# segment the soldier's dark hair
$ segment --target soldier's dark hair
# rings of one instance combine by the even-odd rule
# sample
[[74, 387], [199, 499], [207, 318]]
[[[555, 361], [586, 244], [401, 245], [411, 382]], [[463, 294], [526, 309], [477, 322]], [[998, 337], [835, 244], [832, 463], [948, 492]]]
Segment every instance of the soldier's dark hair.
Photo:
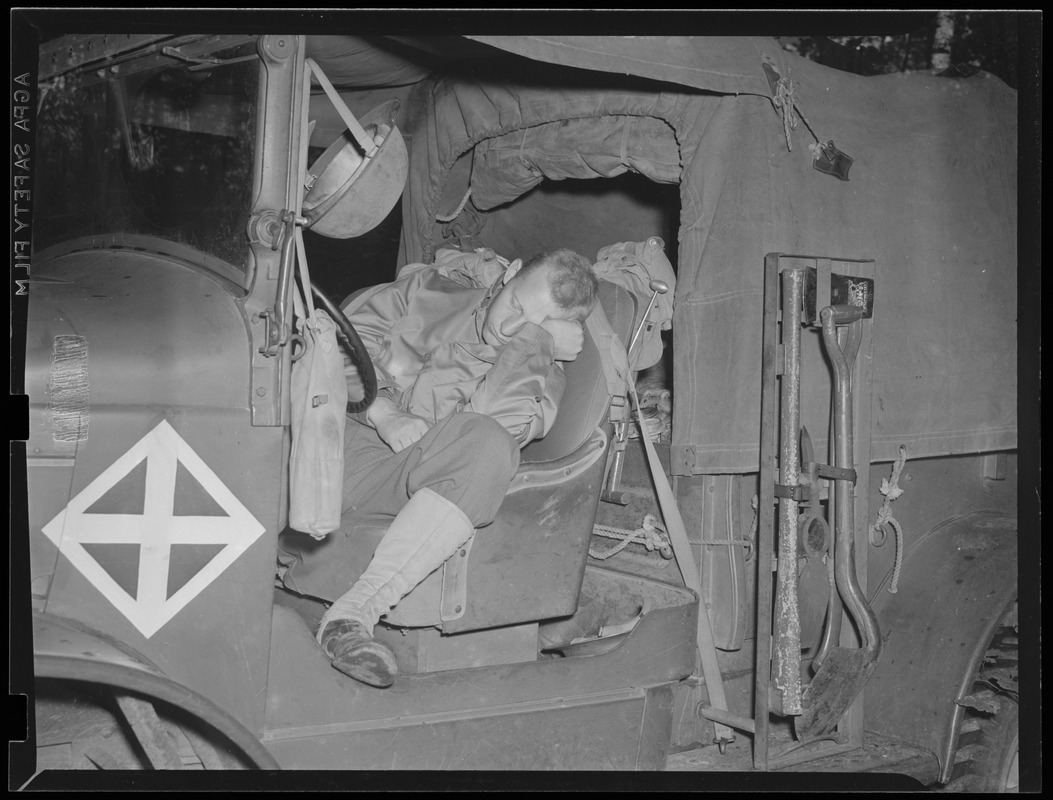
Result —
[[543, 265], [552, 267], [548, 276], [548, 283], [553, 298], [560, 307], [568, 310], [578, 308], [584, 308], [584, 317], [590, 313], [598, 299], [599, 285], [591, 263], [583, 256], [572, 250], [564, 248], [537, 254], [525, 261], [517, 277], [524, 276]]

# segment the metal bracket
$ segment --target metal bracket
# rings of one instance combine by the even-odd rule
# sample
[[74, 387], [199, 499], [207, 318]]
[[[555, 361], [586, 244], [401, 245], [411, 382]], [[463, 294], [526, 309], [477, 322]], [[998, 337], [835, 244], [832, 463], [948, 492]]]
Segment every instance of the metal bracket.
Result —
[[[854, 306], [862, 309], [862, 318], [872, 320], [874, 299], [875, 281], [871, 278], [840, 274], [831, 272], [832, 259], [815, 258], [817, 267], [805, 268], [805, 283], [803, 303], [803, 316], [806, 323], [813, 327], [821, 326], [820, 311], [827, 306]], [[840, 262], [847, 266], [851, 263], [865, 264], [869, 262]]]
[[587, 441], [571, 454], [555, 461], [523, 464], [513, 479], [506, 495], [528, 489], [556, 485], [573, 479], [584, 472], [607, 452], [607, 436], [601, 429], [596, 429]]
[[816, 291], [813, 299], [806, 290], [806, 305], [812, 305], [807, 310], [807, 316], [810, 325], [815, 326], [821, 325], [819, 314], [820, 308], [826, 305], [826, 298], [832, 298], [831, 281], [831, 260], [827, 258], [817, 258], [814, 272], [810, 269], [806, 278], [809, 288], [814, 274], [815, 287]]
[[624, 506], [629, 504], [631, 498], [628, 493], [620, 490], [620, 484], [624, 463], [628, 429], [628, 423], [624, 421], [614, 422], [613, 438], [611, 449], [611, 459], [608, 471], [606, 485], [601, 494], [601, 501]]
[[[259, 353], [269, 357], [275, 356], [289, 342], [290, 326], [287, 320], [289, 288], [293, 280], [294, 260], [295, 226], [306, 221], [286, 208], [279, 214], [280, 228], [276, 233], [272, 228], [267, 231], [275, 236], [270, 246], [273, 251], [281, 247], [281, 258], [275, 303], [272, 309], [265, 309], [258, 314], [265, 322], [265, 344], [259, 348]], [[257, 225], [269, 222], [261, 214], [257, 220]], [[263, 235], [262, 230], [256, 229], [257, 235]]]
[[467, 603], [467, 575], [468, 556], [471, 550], [474, 539], [474, 534], [443, 564], [443, 574], [439, 614], [441, 622], [447, 622], [461, 618], [465, 614]]
[[857, 471], [853, 468], [841, 468], [830, 465], [808, 462], [803, 465], [804, 471], [811, 471], [813, 467], [818, 477], [833, 480], [846, 480], [854, 484], [857, 479]]
[[799, 485], [795, 486], [789, 486], [781, 484], [775, 484], [775, 489], [774, 493], [776, 498], [780, 498], [791, 499], [799, 503], [808, 502], [811, 497], [811, 487], [803, 486]]
[[281, 212], [271, 209], [266, 209], [252, 215], [247, 223], [246, 232], [250, 243], [259, 243], [276, 250], [279, 242], [284, 234], [284, 225], [281, 218]]
[[984, 481], [1001, 481], [1006, 479], [1006, 470], [1007, 460], [1006, 453], [992, 453], [984, 456], [982, 461], [983, 477]]

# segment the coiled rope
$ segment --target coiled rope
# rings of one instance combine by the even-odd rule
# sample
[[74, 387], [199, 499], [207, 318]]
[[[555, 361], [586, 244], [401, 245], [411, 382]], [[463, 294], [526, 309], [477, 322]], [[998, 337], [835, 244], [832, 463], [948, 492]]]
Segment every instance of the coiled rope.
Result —
[[672, 558], [672, 549], [664, 527], [654, 516], [649, 514], [644, 517], [641, 528], [634, 530], [629, 530], [596, 524], [593, 528], [594, 533], [602, 537], [619, 540], [619, 544], [604, 552], [590, 546], [589, 553], [590, 557], [600, 560], [605, 560], [624, 550], [628, 545], [634, 543], [644, 545], [648, 551], [658, 550], [663, 557], [667, 559]]
[[[590, 546], [589, 556], [598, 560], [605, 560], [619, 553], [631, 543], [643, 544], [649, 552], [657, 550], [664, 559], [671, 559], [673, 555], [670, 542], [663, 526], [653, 515], [646, 515], [639, 529], [631, 530], [595, 524], [592, 530], [597, 536], [619, 540], [619, 544], [607, 551], [601, 551]], [[751, 501], [751, 506], [755, 513], [749, 532], [746, 539], [702, 540], [703, 545], [743, 545], [746, 550], [745, 558], [748, 562], [752, 557], [753, 550], [755, 545], [758, 520], [758, 498], [755, 494]]]
[[772, 101], [781, 114], [783, 122], [784, 132], [788, 150], [792, 151], [791, 130], [796, 129], [798, 116], [816, 141], [808, 146], [813, 158], [817, 158], [824, 148], [819, 138], [801, 111], [795, 95], [795, 89], [793, 81], [787, 78], [781, 78], [777, 81], [775, 94]]
[[880, 547], [886, 541], [889, 528], [896, 534], [896, 554], [892, 577], [888, 591], [894, 594], [898, 592], [898, 582], [902, 565], [903, 553], [903, 529], [891, 513], [891, 503], [903, 494], [904, 490], [898, 486], [898, 480], [908, 457], [907, 447], [900, 445], [899, 450], [900, 456], [895, 462], [889, 479], [882, 479], [879, 492], [885, 497], [875, 523], [871, 526], [870, 541], [873, 546]]

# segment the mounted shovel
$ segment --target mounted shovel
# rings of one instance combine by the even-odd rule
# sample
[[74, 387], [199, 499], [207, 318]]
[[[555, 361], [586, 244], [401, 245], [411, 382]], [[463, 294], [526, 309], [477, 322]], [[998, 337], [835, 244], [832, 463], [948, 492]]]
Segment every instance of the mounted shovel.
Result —
[[[795, 733], [802, 740], [824, 735], [831, 732], [862, 689], [873, 671], [880, 653], [881, 639], [877, 618], [867, 602], [857, 579], [854, 546], [854, 487], [856, 479], [853, 457], [852, 371], [861, 340], [863, 309], [854, 306], [837, 305], [823, 308], [820, 314], [824, 343], [835, 371], [834, 422], [835, 466], [828, 472], [835, 482], [834, 573], [837, 592], [855, 623], [863, 640], [862, 648], [831, 647], [802, 697], [803, 713], [794, 719]], [[838, 326], [847, 329], [843, 350], [838, 337]], [[831, 618], [836, 610], [832, 603], [830, 612]]]

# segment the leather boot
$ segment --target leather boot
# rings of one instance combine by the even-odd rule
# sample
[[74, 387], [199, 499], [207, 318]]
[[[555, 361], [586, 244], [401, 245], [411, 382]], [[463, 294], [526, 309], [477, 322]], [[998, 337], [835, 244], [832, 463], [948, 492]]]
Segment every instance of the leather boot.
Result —
[[[318, 640], [321, 645], [329, 625], [334, 622], [356, 622], [370, 638], [374, 627], [382, 615], [389, 611], [411, 590], [452, 556], [474, 533], [474, 525], [458, 506], [430, 489], [425, 488], [416, 492], [395, 518], [379, 544], [368, 567], [347, 593], [333, 603], [323, 617], [319, 627]], [[345, 661], [357, 659], [351, 654], [351, 648]], [[334, 662], [337, 669], [345, 670]]]
[[347, 620], [339, 620], [329, 623], [320, 629], [319, 639], [323, 650], [331, 659], [334, 667], [350, 677], [374, 687], [385, 688], [393, 684], [398, 671], [394, 655], [388, 647], [373, 638], [370, 633], [358, 622]]

